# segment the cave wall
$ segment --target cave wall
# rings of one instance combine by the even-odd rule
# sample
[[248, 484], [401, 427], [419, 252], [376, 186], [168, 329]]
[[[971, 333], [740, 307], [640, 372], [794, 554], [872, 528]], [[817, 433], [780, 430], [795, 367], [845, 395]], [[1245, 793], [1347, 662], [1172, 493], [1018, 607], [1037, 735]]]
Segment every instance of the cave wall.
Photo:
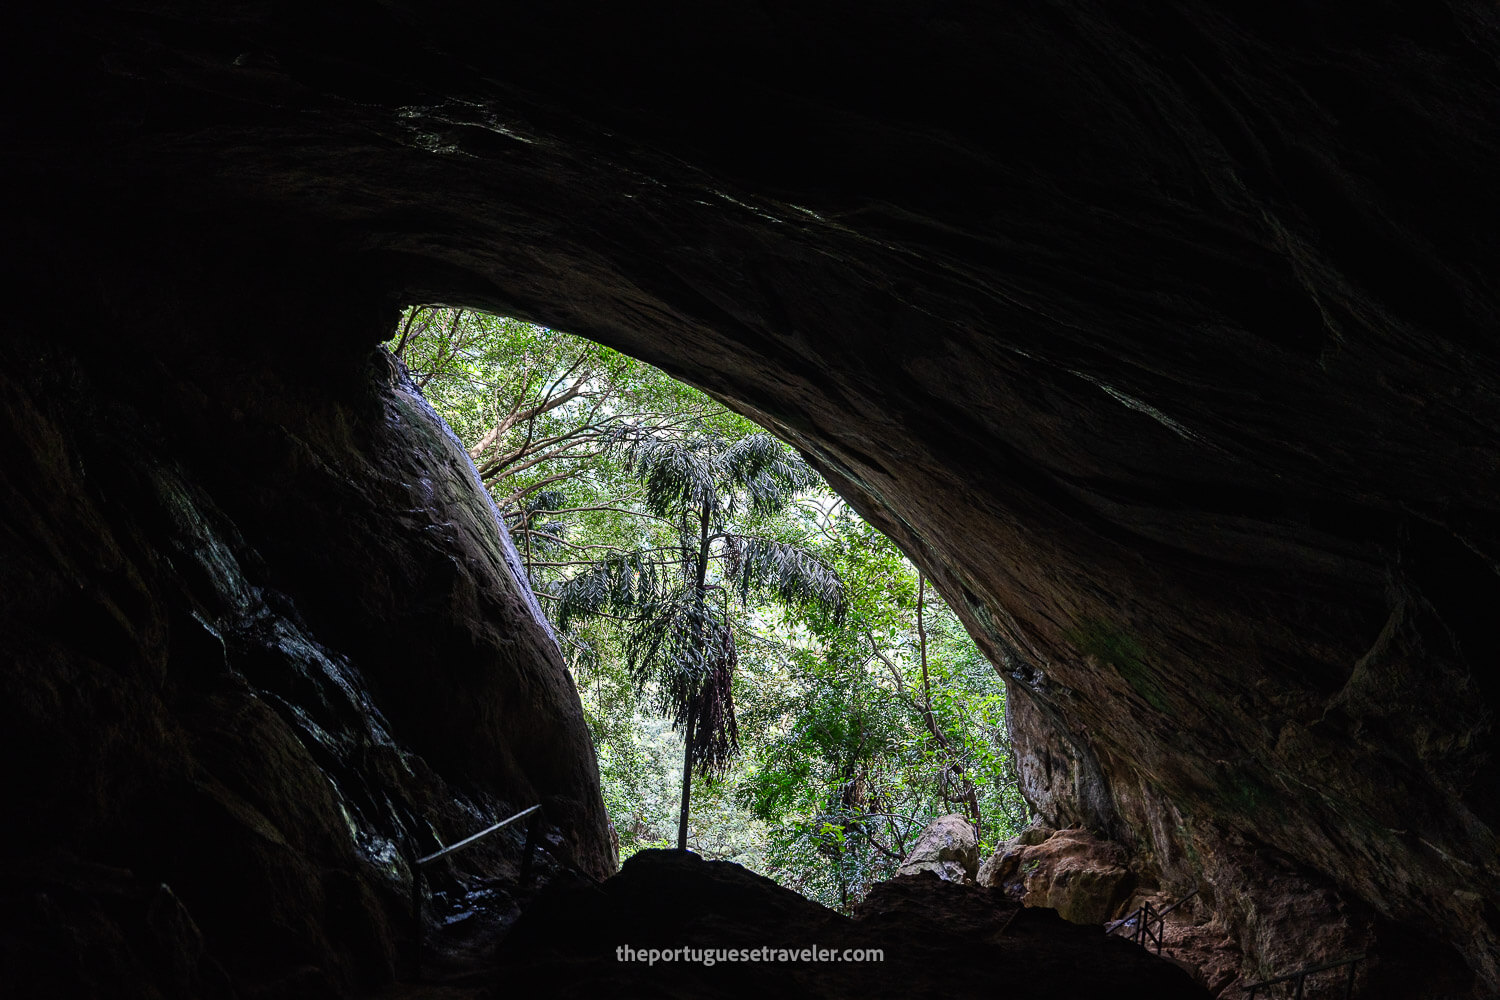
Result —
[[[54, 299], [76, 284], [89, 245], [105, 267], [142, 240], [257, 247], [218, 304], [277, 297], [294, 274], [334, 324], [293, 324], [288, 351], [375, 340], [399, 301], [442, 300], [529, 317], [612, 343], [706, 389], [797, 443], [852, 502], [930, 571], [1009, 680], [1038, 810], [1127, 842], [1163, 882], [1208, 889], [1253, 967], [1278, 972], [1323, 910], [1278, 923], [1250, 890], [1271, 880], [1443, 941], [1491, 991], [1500, 987], [1495, 738], [1500, 560], [1496, 250], [1500, 27], [1482, 2], [1260, 5], [1246, 3], [662, 4], [647, 10], [451, 2], [416, 7], [352, 1], [311, 10], [218, 3], [68, 5], [5, 14], [14, 51], [4, 70], [26, 94], [4, 125], [14, 299]], [[309, 380], [334, 384], [357, 367], [353, 350]], [[77, 339], [42, 312], [34, 338]], [[205, 329], [205, 355], [228, 349]]]
[[[238, 283], [252, 253], [265, 274], [274, 247], [212, 248], [174, 236], [167, 244], [139, 237], [127, 249], [96, 244], [72, 268], [71, 296], [21, 304], [0, 350], [4, 433], [0, 462], [4, 667], [0, 722], [11, 751], [3, 770], [7, 814], [0, 955], [7, 987], [27, 996], [338, 996], [362, 994], [409, 968], [411, 860], [541, 801], [549, 862], [602, 878], [615, 869], [592, 746], [554, 639], [464, 450], [388, 356], [373, 346], [386, 327], [304, 276], [281, 273], [261, 300], [243, 298]], [[515, 886], [525, 830], [511, 830], [464, 855], [463, 880], [441, 864], [430, 869], [428, 885], [453, 897], [475, 877]]]

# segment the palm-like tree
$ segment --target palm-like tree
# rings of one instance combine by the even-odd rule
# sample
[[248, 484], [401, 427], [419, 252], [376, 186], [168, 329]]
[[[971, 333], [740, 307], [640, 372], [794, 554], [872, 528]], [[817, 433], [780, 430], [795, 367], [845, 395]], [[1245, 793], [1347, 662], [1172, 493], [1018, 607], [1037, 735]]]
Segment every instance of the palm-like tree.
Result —
[[721, 775], [738, 747], [732, 688], [737, 656], [730, 597], [737, 590], [742, 607], [751, 594], [785, 605], [803, 605], [841, 616], [844, 604], [843, 587], [836, 574], [813, 554], [792, 544], [740, 530], [736, 522], [747, 515], [770, 516], [784, 509], [798, 493], [819, 483], [819, 477], [796, 455], [769, 435], [759, 432], [731, 442], [711, 434], [680, 439], [639, 433], [621, 444], [627, 469], [643, 483], [647, 510], [677, 527], [676, 545], [618, 554], [594, 564], [558, 587], [557, 623], [564, 631], [572, 620], [606, 614], [623, 620], [626, 666], [639, 687], [655, 683], [661, 708], [685, 740], [678, 850], [685, 850], [693, 771], [705, 777]]

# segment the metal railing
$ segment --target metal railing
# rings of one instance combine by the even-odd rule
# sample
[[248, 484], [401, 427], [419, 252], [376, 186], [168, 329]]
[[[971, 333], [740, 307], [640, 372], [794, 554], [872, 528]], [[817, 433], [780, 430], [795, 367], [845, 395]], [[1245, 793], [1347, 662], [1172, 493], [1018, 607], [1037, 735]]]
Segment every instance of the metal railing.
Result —
[[1279, 984], [1291, 982], [1295, 983], [1293, 1000], [1303, 1000], [1306, 977], [1318, 973], [1348, 965], [1348, 972], [1345, 978], [1344, 996], [1345, 1000], [1352, 999], [1357, 965], [1367, 957], [1359, 955], [1308, 967], [1295, 972], [1242, 987], [1248, 998], [1254, 998], [1259, 991]]
[[[415, 857], [415, 850], [410, 851], [412, 916], [414, 927], [413, 962], [413, 980], [420, 980], [423, 942], [423, 923], [421, 914], [423, 869], [427, 865], [465, 848], [511, 824], [523, 818], [538, 813], [542, 804], [537, 804], [481, 830], [462, 840], [423, 857]], [[528, 826], [519, 884], [524, 887], [529, 881], [539, 822], [535, 818]]]
[[1116, 932], [1119, 928], [1129, 925], [1134, 925], [1127, 938], [1149, 950], [1154, 945], [1155, 953], [1159, 955], [1162, 948], [1165, 916], [1197, 895], [1199, 891], [1195, 888], [1192, 892], [1161, 910], [1157, 910], [1148, 902], [1126, 916], [1108, 925], [1105, 932], [1107, 936]]

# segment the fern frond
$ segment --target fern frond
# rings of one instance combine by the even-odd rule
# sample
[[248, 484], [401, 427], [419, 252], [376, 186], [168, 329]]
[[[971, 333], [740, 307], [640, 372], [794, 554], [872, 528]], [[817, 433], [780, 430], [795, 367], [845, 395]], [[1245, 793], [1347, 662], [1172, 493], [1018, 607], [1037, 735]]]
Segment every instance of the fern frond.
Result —
[[555, 591], [557, 599], [556, 622], [559, 629], [566, 630], [574, 620], [605, 614], [634, 618], [653, 613], [667, 592], [668, 584], [663, 578], [658, 564], [643, 552], [618, 553], [599, 561], [558, 585]]
[[692, 439], [685, 442], [657, 436], [642, 434], [631, 439], [623, 445], [626, 469], [644, 484], [646, 491], [645, 503], [648, 509], [659, 516], [670, 517], [684, 507], [696, 510], [707, 506], [712, 512], [718, 509], [718, 470], [711, 439]]
[[733, 536], [738, 557], [737, 585], [743, 600], [753, 591], [768, 595], [781, 602], [824, 611], [841, 621], [846, 604], [843, 584], [835, 571], [808, 550], [778, 540], [749, 536]]
[[819, 477], [801, 458], [780, 441], [765, 432], [743, 437], [724, 451], [720, 462], [727, 484], [743, 487], [751, 509], [760, 515], [771, 515], [785, 508], [795, 494], [817, 484]]

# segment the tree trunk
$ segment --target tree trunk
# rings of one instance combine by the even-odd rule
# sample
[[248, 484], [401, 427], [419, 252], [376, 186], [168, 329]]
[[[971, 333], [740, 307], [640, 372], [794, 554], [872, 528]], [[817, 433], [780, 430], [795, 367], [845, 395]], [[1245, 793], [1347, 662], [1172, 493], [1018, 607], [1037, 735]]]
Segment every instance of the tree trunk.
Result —
[[[942, 783], [942, 792], [945, 808], [953, 809], [949, 793], [951, 770], [952, 744], [937, 725], [932, 709], [927, 651], [927, 640], [924, 617], [925, 593], [925, 575], [919, 572], [919, 589], [917, 607], [917, 623], [923, 695], [922, 713], [924, 721], [940, 748], [950, 756], [950, 770], [944, 772]], [[977, 838], [981, 832], [982, 819], [976, 788], [965, 773], [962, 785], [955, 782], [955, 795], [963, 805], [974, 826]]]
[[[700, 663], [703, 661], [706, 638], [701, 624], [705, 610], [706, 578], [710, 539], [710, 509], [706, 502], [701, 511], [700, 524], [700, 543], [696, 577], [695, 598], [697, 609], [697, 620], [695, 640]], [[684, 735], [685, 741], [681, 804], [678, 835], [678, 850], [686, 851], [692, 777], [692, 749], [697, 708], [702, 697], [702, 687], [694, 696]]]
[[687, 851], [687, 836], [692, 777], [692, 743], [694, 720], [693, 714], [689, 714], [685, 733], [683, 773], [677, 847], [679, 851]]

